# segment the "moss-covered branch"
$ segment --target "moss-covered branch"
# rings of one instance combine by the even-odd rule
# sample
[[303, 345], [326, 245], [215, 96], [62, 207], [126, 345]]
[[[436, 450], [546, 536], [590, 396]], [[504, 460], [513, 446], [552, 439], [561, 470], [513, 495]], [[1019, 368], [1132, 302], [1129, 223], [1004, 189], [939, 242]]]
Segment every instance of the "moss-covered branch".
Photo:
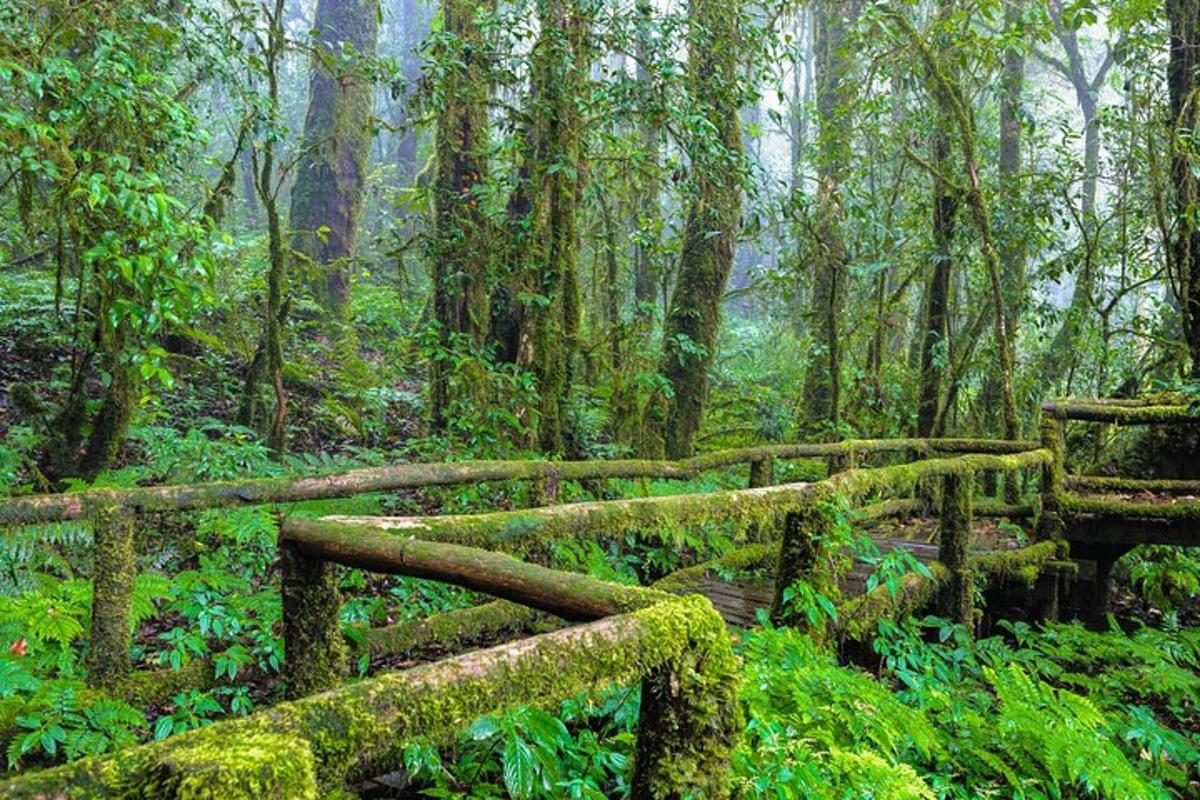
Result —
[[526, 632], [534, 628], [541, 620], [550, 618], [533, 609], [506, 601], [498, 600], [467, 608], [437, 613], [424, 618], [387, 626], [365, 629], [360, 641], [354, 642], [361, 655], [363, 650], [371, 657], [397, 656], [408, 657], [435, 649], [454, 653], [469, 645], [504, 634]]
[[[931, 602], [950, 577], [950, 571], [938, 561], [926, 564], [933, 578], [914, 572], [904, 575], [895, 594], [887, 585], [880, 585], [871, 592], [848, 599], [839, 605], [837, 628], [843, 638], [854, 641], [861, 641], [873, 634], [880, 620], [898, 618], [918, 611]], [[1056, 542], [1038, 542], [1028, 547], [971, 556], [967, 561], [968, 571], [978, 583], [986, 584], [996, 580], [1021, 580], [1031, 584], [1042, 571], [1059, 563], [1061, 545]]]
[[692, 524], [713, 520], [728, 521], [744, 525], [752, 521], [770, 521], [774, 515], [798, 510], [817, 499], [839, 494], [855, 505], [878, 495], [910, 493], [922, 481], [950, 474], [989, 469], [1008, 472], [1042, 465], [1051, 455], [1044, 449], [1004, 455], [971, 454], [879, 468], [848, 470], [816, 484], [798, 483], [729, 491], [571, 504], [542, 508], [481, 514], [414, 517], [330, 517], [319, 520], [286, 519], [283, 523], [281, 536], [329, 537], [351, 541], [355, 531], [388, 530], [396, 534], [487, 548], [516, 549], [534, 542], [584, 535], [612, 538], [634, 530], [661, 531], [679, 524]]
[[1061, 507], [1064, 513], [1071, 516], [1086, 515], [1096, 518], [1113, 519], [1135, 519], [1200, 520], [1200, 502], [1160, 503], [1134, 502], [1124, 500], [1066, 494], [1061, 500]]
[[306, 524], [288, 527], [280, 539], [301, 552], [307, 560], [332, 562], [375, 572], [439, 580], [551, 613], [568, 620], [588, 620], [625, 612], [646, 604], [647, 590], [599, 581], [581, 574], [555, 570], [526, 562], [502, 553], [454, 544], [394, 536], [378, 529]]

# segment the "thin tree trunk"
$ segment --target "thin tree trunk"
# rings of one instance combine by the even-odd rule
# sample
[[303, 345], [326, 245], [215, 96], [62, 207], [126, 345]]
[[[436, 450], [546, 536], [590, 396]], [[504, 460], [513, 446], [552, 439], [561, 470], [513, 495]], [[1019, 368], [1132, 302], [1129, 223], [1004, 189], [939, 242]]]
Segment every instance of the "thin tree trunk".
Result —
[[591, 22], [587, 9], [571, 0], [551, 0], [539, 6], [542, 33], [534, 51], [531, 93], [535, 111], [527, 135], [528, 160], [522, 171], [528, 177], [513, 195], [527, 194], [516, 208], [528, 211], [516, 224], [526, 233], [518, 238], [518, 279], [529, 286], [537, 299], [522, 310], [517, 361], [534, 373], [539, 399], [537, 422], [538, 443], [543, 453], [562, 453], [564, 448], [564, 421], [571, 366], [577, 347], [580, 310], [577, 269], [579, 235], [577, 215], [583, 172], [583, 124], [580, 107], [590, 60], [588, 38]]
[[[430, 248], [434, 289], [433, 308], [441, 344], [439, 355], [432, 360], [430, 371], [431, 407], [434, 427], [444, 429], [451, 396], [450, 379], [455, 375], [450, 355], [461, 342], [475, 349], [483, 347], [489, 324], [488, 284], [495, 238], [477, 192], [487, 183], [488, 118], [487, 105], [491, 92], [480, 13], [491, 9], [472, 0], [443, 0], [442, 19], [448, 42], [441, 87], [444, 106], [439, 111], [435, 138], [434, 231]], [[469, 376], [459, 375], [467, 385], [471, 382]]]
[[[940, 417], [946, 367], [950, 360], [948, 328], [949, 300], [953, 260], [952, 249], [958, 205], [958, 193], [941, 178], [939, 173], [932, 176], [933, 194], [932, 240], [933, 244], [932, 265], [924, 302], [924, 333], [921, 343], [917, 435], [923, 437], [931, 436]], [[939, 111], [930, 139], [930, 159], [933, 167], [943, 173], [948, 165], [951, 152], [950, 127], [953, 123], [943, 111]]]
[[851, 160], [851, 141], [848, 109], [856, 87], [848, 77], [854, 66], [845, 41], [849, 27], [858, 16], [860, 8], [858, 0], [818, 0], [813, 10], [816, 100], [819, 129], [817, 153], [817, 228], [814, 246], [814, 277], [810, 308], [816, 351], [810, 360], [804, 383], [804, 416], [801, 427], [810, 430], [823, 427], [836, 431], [841, 417], [840, 391], [841, 387], [840, 330], [848, 289], [848, 254], [842, 231], [841, 187]]
[[1175, 228], [1172, 255], [1176, 284], [1183, 316], [1185, 337], [1190, 355], [1192, 378], [1200, 377], [1200, 227], [1196, 224], [1194, 216], [1200, 193], [1195, 173], [1196, 153], [1193, 142], [1193, 134], [1200, 119], [1200, 109], [1196, 98], [1197, 80], [1196, 72], [1200, 57], [1200, 0], [1167, 0], [1166, 7], [1170, 25], [1170, 49], [1167, 75], [1173, 126], [1171, 171], [1174, 190]]

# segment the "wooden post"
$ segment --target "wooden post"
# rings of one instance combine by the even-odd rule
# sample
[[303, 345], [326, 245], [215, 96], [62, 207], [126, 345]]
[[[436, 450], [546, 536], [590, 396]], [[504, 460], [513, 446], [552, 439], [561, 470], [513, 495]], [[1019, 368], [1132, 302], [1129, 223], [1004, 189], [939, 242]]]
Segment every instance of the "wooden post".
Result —
[[284, 632], [285, 661], [283, 675], [286, 685], [285, 698], [294, 699], [338, 686], [347, 672], [348, 650], [339, 625], [340, 598], [336, 565], [304, 556], [296, 545], [284, 542], [279, 546], [282, 576], [282, 612]]
[[856, 454], [853, 448], [849, 448], [840, 453], [829, 457], [828, 461], [827, 472], [829, 476], [852, 469], [855, 469], [857, 465], [857, 459]]
[[[767, 457], [762, 459], [751, 461], [749, 471], [748, 488], [760, 488], [772, 485], [774, 481], [774, 457]], [[758, 521], [752, 521], [746, 526], [746, 539], [751, 542], [762, 542], [771, 540], [777, 524], [765, 524]]]
[[130, 624], [133, 589], [137, 574], [137, 536], [140, 518], [136, 512], [118, 505], [111, 505], [94, 510], [90, 517], [93, 530], [93, 593], [90, 649], [87, 660], [89, 685], [95, 688], [113, 688], [129, 675], [131, 668], [131, 635]]
[[940, 613], [956, 622], [972, 627], [973, 617], [973, 581], [967, 562], [971, 526], [974, 477], [970, 471], [960, 474], [947, 474], [943, 479], [942, 508], [939, 530], [939, 561], [949, 570], [949, 577], [939, 593], [938, 605]]
[[775, 463], [773, 457], [768, 456], [764, 458], [752, 461], [750, 463], [748, 486], [750, 488], [758, 488], [768, 486], [774, 484], [774, 469]]
[[705, 687], [697, 685], [698, 668], [710, 654], [692, 652], [684, 655], [679, 664], [668, 664], [652, 670], [642, 681], [637, 740], [630, 789], [631, 800], [683, 800], [689, 798], [729, 798], [730, 754], [743, 727], [736, 691], [736, 680]]
[[1061, 499], [1065, 493], [1065, 421], [1059, 418], [1053, 410], [1044, 408], [1042, 413], [1041, 430], [1042, 447], [1050, 451], [1053, 455], [1052, 459], [1042, 467], [1041, 482], [1041, 505], [1037, 526], [1040, 537], [1044, 539], [1062, 539], [1065, 533], [1065, 522], [1062, 516]]
[[816, 564], [820, 541], [829, 532], [831, 525], [830, 521], [816, 503], [809, 503], [799, 510], [785, 514], [783, 533], [771, 616], [774, 624], [782, 624], [785, 620], [786, 605], [783, 594], [797, 579], [810, 580]]

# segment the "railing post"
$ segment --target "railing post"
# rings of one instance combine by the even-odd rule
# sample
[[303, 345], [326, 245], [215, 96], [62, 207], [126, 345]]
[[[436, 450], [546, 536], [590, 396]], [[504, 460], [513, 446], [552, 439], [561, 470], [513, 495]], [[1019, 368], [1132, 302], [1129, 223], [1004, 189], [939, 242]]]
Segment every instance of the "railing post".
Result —
[[816, 565], [820, 541], [829, 531], [831, 523], [816, 502], [809, 502], [799, 510], [787, 512], [784, 518], [783, 531], [771, 617], [775, 624], [781, 624], [785, 621], [786, 607], [784, 593], [797, 579], [810, 580]]
[[1041, 508], [1038, 517], [1038, 532], [1042, 539], [1061, 539], [1065, 533], [1065, 523], [1062, 517], [1061, 500], [1065, 492], [1065, 421], [1057, 416], [1055, 411], [1043, 407], [1041, 423], [1041, 446], [1052, 453], [1052, 459], [1042, 467], [1041, 480]]
[[973, 509], [972, 510], [974, 476], [971, 471], [960, 473], [949, 473], [943, 479], [942, 506], [939, 529], [939, 559], [949, 572], [947, 581], [940, 591], [938, 601], [939, 613], [971, 629], [973, 620], [973, 582], [967, 562]]
[[728, 644], [728, 635], [722, 622], [711, 631], [707, 642], [692, 642], [679, 660], [653, 669], [642, 680], [637, 740], [630, 786], [630, 800], [684, 800], [688, 798], [709, 798], [716, 800], [730, 797], [731, 752], [744, 727], [738, 696], [739, 663]]
[[[774, 481], [774, 458], [770, 456], [750, 462], [748, 488], [760, 488], [772, 485]], [[762, 521], [751, 521], [746, 527], [746, 539], [751, 542], [760, 542], [769, 541], [772, 537], [772, 529], [777, 525]]]
[[857, 467], [857, 455], [852, 447], [848, 447], [842, 453], [828, 457], [827, 474], [831, 476]]
[[89, 685], [96, 688], [112, 688], [128, 676], [131, 670], [131, 634], [130, 625], [133, 589], [137, 574], [137, 538], [140, 516], [137, 512], [119, 505], [109, 505], [94, 510], [90, 516], [93, 533], [93, 588], [90, 649], [87, 662]]
[[285, 657], [283, 673], [286, 699], [294, 699], [335, 687], [341, 682], [347, 670], [348, 650], [339, 625], [340, 598], [336, 565], [304, 556], [294, 544], [282, 543], [280, 547], [282, 578], [282, 609]]
[[748, 488], [759, 488], [769, 486], [774, 483], [774, 467], [775, 463], [773, 457], [769, 456], [750, 462]]

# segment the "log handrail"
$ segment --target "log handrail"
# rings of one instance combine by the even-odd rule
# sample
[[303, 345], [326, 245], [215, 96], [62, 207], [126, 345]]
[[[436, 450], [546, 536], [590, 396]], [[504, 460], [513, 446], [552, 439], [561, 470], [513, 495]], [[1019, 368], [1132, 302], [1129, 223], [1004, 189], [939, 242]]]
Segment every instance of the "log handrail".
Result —
[[120, 508], [148, 512], [185, 511], [346, 497], [364, 493], [492, 481], [545, 479], [566, 480], [661, 478], [686, 480], [709, 470], [772, 459], [822, 458], [892, 452], [906, 452], [924, 456], [942, 453], [983, 452], [1005, 454], [1034, 449], [1039, 443], [980, 439], [863, 439], [826, 443], [806, 443], [767, 445], [717, 451], [677, 461], [632, 459], [575, 461], [515, 460], [414, 463], [357, 469], [323, 476], [267, 478], [117, 489], [95, 488], [74, 492], [20, 496], [0, 499], [0, 527], [66, 521], [83, 518], [98, 508]]
[[[741, 723], [737, 702], [738, 664], [719, 616], [706, 599], [698, 596], [679, 597], [629, 587], [644, 598], [640, 608], [584, 624], [372, 678], [148, 744], [0, 781], [0, 796], [16, 800], [63, 796], [122, 797], [133, 787], [146, 796], [174, 796], [179, 786], [202, 784], [212, 795], [237, 800], [265, 797], [318, 797], [343, 788], [348, 782], [397, 768], [403, 741], [444, 742], [481, 715], [522, 705], [548, 707], [601, 687], [643, 681], [643, 701], [632, 780], [635, 785], [672, 786], [681, 797], [693, 792], [713, 797], [728, 789], [730, 752]], [[703, 729], [704, 740], [679, 740], [676, 728], [690, 735]]]
[[1044, 413], [1061, 420], [1067, 420], [1132, 425], [1171, 424], [1200, 424], [1200, 416], [1190, 404], [1131, 405], [1085, 401], [1066, 400], [1045, 402], [1041, 405]]

